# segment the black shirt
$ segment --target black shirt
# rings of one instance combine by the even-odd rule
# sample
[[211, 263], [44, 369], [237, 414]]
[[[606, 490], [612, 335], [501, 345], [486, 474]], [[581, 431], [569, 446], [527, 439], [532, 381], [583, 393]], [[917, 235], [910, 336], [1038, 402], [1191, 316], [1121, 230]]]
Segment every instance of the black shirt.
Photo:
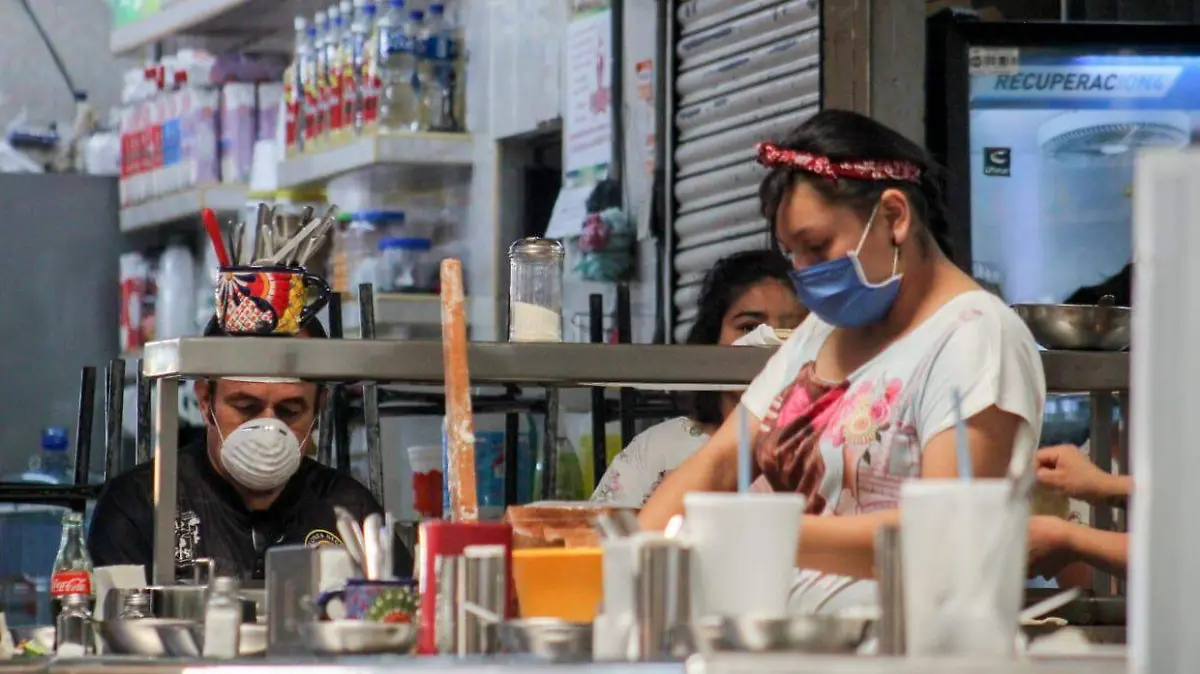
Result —
[[[352, 478], [306, 457], [274, 503], [266, 510], [250, 511], [229, 482], [215, 471], [202, 441], [178, 450], [178, 496], [175, 529], [175, 557], [177, 578], [190, 578], [195, 559], [214, 558], [217, 573], [254, 581], [265, 578], [265, 549], [277, 545], [302, 544], [309, 545], [340, 544], [333, 507], [338, 504], [351, 512], [360, 522], [369, 514], [383, 511], [369, 491]], [[123, 564], [152, 565], [153, 549], [152, 463], [145, 463], [109, 481], [101, 492], [94, 511], [86, 545], [96, 566]], [[397, 540], [395, 566], [397, 576], [411, 576], [412, 560], [409, 551]]]

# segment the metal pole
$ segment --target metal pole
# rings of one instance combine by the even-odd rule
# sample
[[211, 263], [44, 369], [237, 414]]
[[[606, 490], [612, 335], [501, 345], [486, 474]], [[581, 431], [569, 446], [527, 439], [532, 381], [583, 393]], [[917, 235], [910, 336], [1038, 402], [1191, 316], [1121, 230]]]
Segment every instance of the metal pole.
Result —
[[[606, 447], [606, 405], [605, 388], [596, 386], [591, 389], [591, 420], [593, 479], [593, 489], [598, 485], [606, 469], [607, 464]], [[590, 342], [598, 344], [604, 342], [603, 319], [604, 319], [603, 298], [602, 294], [591, 294], [589, 298], [589, 318]]]
[[153, 462], [153, 558], [152, 578], [154, 585], [175, 585], [175, 523], [177, 511], [178, 480], [178, 416], [179, 380], [175, 378], [157, 379], [154, 414], [154, 436], [156, 440]]
[[[368, 488], [381, 506], [384, 502], [384, 490], [382, 464], [378, 385], [373, 381], [363, 383], [363, 398], [364, 420], [368, 460]], [[373, 290], [372, 284], [367, 283], [359, 285], [360, 325], [360, 339], [365, 340], [373, 340], [376, 336]]]
[[558, 493], [557, 486], [557, 461], [558, 453], [557, 449], [559, 401], [559, 389], [553, 385], [545, 389], [546, 395], [545, 435], [543, 443], [543, 465], [541, 491], [541, 498], [547, 500], [554, 499]]
[[[332, 427], [331, 432], [333, 444], [332, 452], [337, 470], [345, 474], [350, 473], [350, 455], [349, 406], [344, 383], [334, 383], [331, 389]], [[330, 300], [328, 308], [330, 328], [328, 333], [332, 339], [344, 339], [342, 299], [340, 294], [335, 293]]]
[[137, 362], [136, 389], [136, 442], [135, 465], [140, 465], [150, 460], [153, 440], [152, 431], [152, 408], [151, 383], [144, 373], [144, 359], [139, 358]]
[[505, 491], [505, 506], [517, 505], [519, 500], [518, 482], [519, 476], [519, 460], [518, 456], [520, 425], [520, 417], [517, 413], [511, 412], [505, 415], [504, 457], [505, 477], [504, 483]]
[[123, 449], [123, 413], [125, 361], [121, 359], [113, 359], [110, 363], [106, 373], [105, 392], [105, 469], [104, 476], [106, 481], [113, 478], [120, 472]]
[[[635, 432], [635, 416], [636, 394], [635, 390], [629, 387], [622, 387], [619, 392], [619, 419], [622, 447], [628, 446], [633, 439]], [[632, 323], [630, 290], [628, 284], [622, 283], [617, 286], [617, 306], [616, 317], [618, 343], [632, 343]]]
[[[1090, 425], [1090, 453], [1092, 462], [1106, 472], [1112, 472], [1113, 466], [1110, 438], [1113, 415], [1113, 395], [1108, 390], [1090, 393], [1091, 420]], [[1091, 512], [1091, 525], [1098, 530], [1110, 531], [1114, 530], [1113, 509], [1109, 504], [1092, 505]], [[1110, 574], [1095, 571], [1093, 575], [1093, 586], [1096, 596], [1104, 597], [1112, 595], [1112, 583]]]
[[83, 486], [88, 483], [91, 445], [93, 428], [96, 378], [96, 368], [92, 366], [86, 366], [82, 368], [75, 443], [74, 470], [74, 485]]

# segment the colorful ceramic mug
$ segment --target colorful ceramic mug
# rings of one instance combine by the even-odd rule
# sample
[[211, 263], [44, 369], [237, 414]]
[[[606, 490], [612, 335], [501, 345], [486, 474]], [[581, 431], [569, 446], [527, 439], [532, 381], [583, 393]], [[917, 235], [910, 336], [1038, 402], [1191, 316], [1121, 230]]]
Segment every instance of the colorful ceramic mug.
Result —
[[220, 269], [215, 290], [215, 307], [218, 323], [227, 335], [293, 335], [299, 333], [301, 327], [326, 305], [333, 291], [325, 280], [298, 267], [277, 266], [273, 267], [229, 266]]
[[385, 623], [418, 623], [420, 597], [416, 581], [412, 579], [403, 579], [387, 581], [354, 579], [348, 581], [343, 589], [326, 592], [319, 597], [316, 603], [322, 619], [329, 618], [326, 609], [331, 600], [340, 600], [344, 603], [346, 619]]

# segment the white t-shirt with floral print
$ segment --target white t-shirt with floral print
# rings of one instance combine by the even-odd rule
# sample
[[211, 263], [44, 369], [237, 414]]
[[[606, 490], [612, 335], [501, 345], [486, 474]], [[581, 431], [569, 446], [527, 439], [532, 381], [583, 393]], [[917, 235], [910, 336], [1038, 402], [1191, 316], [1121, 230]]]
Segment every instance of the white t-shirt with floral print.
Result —
[[[961, 392], [963, 417], [970, 417], [993, 405], [1024, 420], [1016, 442], [1032, 454], [1040, 435], [1045, 397], [1045, 384], [1040, 355], [1031, 335], [1021, 319], [994, 294], [981, 290], [961, 294], [849, 376], [846, 381], [836, 385], [815, 380], [812, 365], [833, 327], [812, 314], [776, 353], [742, 397], [742, 405], [765, 422], [758, 442], [777, 442], [781, 451], [813, 451], [818, 474], [807, 480], [812, 513], [827, 516], [853, 515], [897, 508], [900, 483], [920, 476], [923, 448], [936, 435], [954, 426], [953, 390]], [[792, 597], [793, 609], [805, 611], [828, 610], [875, 601], [873, 585], [802, 570]], [[855, 584], [856, 592], [843, 591]]]
[[704, 445], [710, 438], [696, 424], [686, 417], [676, 417], [653, 426], [634, 437], [626, 448], [616, 456], [604, 475], [591, 498], [593, 503], [640, 509], [669, 472], [681, 464]]

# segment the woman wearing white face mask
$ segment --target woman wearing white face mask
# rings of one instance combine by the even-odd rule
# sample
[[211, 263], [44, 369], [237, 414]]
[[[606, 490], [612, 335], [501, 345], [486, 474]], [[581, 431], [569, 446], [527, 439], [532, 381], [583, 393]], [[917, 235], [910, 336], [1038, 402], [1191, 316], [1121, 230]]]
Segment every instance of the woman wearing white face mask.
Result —
[[[793, 610], [829, 610], [874, 600], [874, 589], [853, 580], [872, 576], [874, 533], [880, 524], [898, 522], [897, 500], [903, 480], [956, 476], [953, 391], [959, 391], [976, 474], [980, 477], [1002, 477], [1015, 450], [1032, 453], [1040, 433], [1045, 386], [1039, 353], [1026, 326], [998, 297], [984, 290], [948, 259], [937, 236], [945, 227], [939, 184], [924, 151], [901, 135], [857, 113], [825, 109], [801, 125], [782, 143], [759, 146], [759, 162], [769, 169], [760, 189], [762, 210], [795, 268], [792, 274], [800, 301], [813, 313], [776, 354], [740, 400], [751, 419], [755, 488], [803, 493], [808, 500], [796, 560], [802, 570], [793, 599]], [[683, 495], [690, 491], [733, 491], [737, 484], [737, 424], [726, 422], [702, 450], [669, 475], [640, 513], [644, 527], [661, 527], [682, 508]]]
[[[353, 479], [304, 456], [303, 446], [311, 440], [321, 402], [318, 386], [300, 381], [265, 378], [229, 378], [196, 382], [196, 393], [206, 425], [205, 441], [180, 448], [175, 554], [179, 575], [189, 575], [195, 559], [214, 558], [218, 572], [250, 580], [264, 578], [266, 549], [277, 545], [292, 544], [318, 545], [339, 544], [333, 506], [340, 505], [360, 519], [382, 509], [367, 489]], [[152, 478], [151, 464], [144, 464], [108, 482], [97, 503], [88, 538], [89, 551], [96, 565], [151, 564]], [[399, 576], [411, 575], [411, 559], [403, 545], [398, 545], [396, 567]], [[325, 332], [317, 321], [311, 321], [298, 338], [325, 338]], [[204, 335], [221, 336], [214, 320]]]
[[[808, 313], [797, 300], [789, 278], [787, 261], [775, 250], [756, 250], [736, 253], [720, 260], [706, 276], [699, 300], [699, 311], [687, 339], [687, 344], [777, 346], [781, 343], [773, 330], [792, 330]], [[592, 502], [639, 509], [664, 477], [702, 446], [737, 405], [739, 394], [705, 391], [691, 395], [691, 414], [662, 422], [637, 435], [623, 451], [615, 457], [591, 498]]]

